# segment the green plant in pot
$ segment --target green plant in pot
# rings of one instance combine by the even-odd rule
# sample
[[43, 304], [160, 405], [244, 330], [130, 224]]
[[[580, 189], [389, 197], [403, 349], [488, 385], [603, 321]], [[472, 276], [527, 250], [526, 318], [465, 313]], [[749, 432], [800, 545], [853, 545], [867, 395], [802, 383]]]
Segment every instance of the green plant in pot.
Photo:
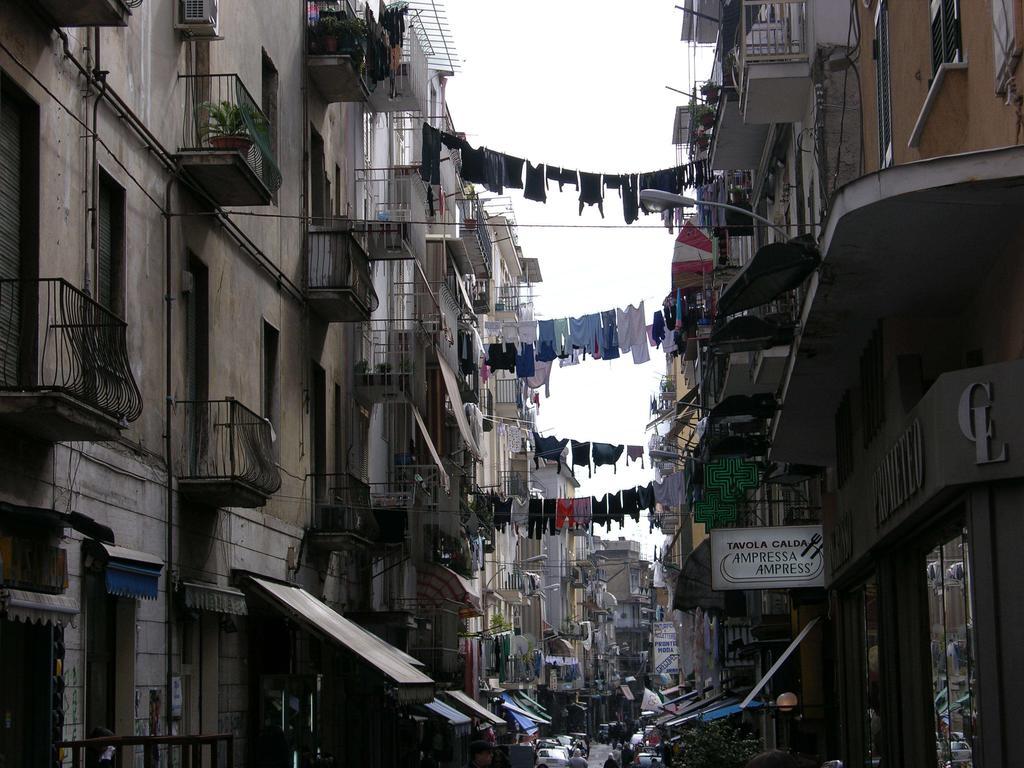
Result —
[[266, 127], [266, 120], [254, 108], [246, 108], [228, 101], [206, 102], [201, 105], [206, 114], [206, 120], [200, 131], [200, 138], [214, 148], [222, 150], [234, 150], [246, 154], [252, 147], [253, 139], [250, 133], [250, 125], [258, 131]]
[[708, 105], [716, 104], [719, 97], [719, 86], [715, 83], [709, 81], [702, 85], [700, 91], [705, 100]]
[[370, 368], [368, 361], [364, 360], [358, 360], [354, 365], [354, 372], [356, 375], [363, 376], [368, 375]]
[[377, 364], [376, 368], [376, 372], [382, 383], [390, 383], [392, 368], [391, 364], [387, 362]]

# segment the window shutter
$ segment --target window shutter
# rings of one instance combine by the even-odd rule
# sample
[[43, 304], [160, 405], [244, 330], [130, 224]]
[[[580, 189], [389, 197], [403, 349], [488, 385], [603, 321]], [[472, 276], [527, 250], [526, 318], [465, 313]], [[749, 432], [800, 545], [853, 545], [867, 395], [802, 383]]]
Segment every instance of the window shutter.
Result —
[[96, 295], [99, 303], [109, 309], [114, 309], [113, 304], [115, 288], [115, 272], [113, 246], [113, 214], [114, 196], [109, 184], [101, 178], [99, 189], [98, 213], [99, 217], [99, 240], [98, 247]]
[[876, 78], [880, 167], [888, 167], [892, 162], [892, 142], [890, 74], [887, 4], [884, 0], [880, 0], [876, 13], [875, 24], [875, 33], [877, 49]]
[[930, 5], [933, 73], [937, 72], [940, 64], [957, 62], [962, 60], [959, 12], [959, 0], [931, 0]]
[[[21, 273], [22, 137], [22, 117], [18, 108], [0, 95], [0, 280], [17, 280]], [[0, 381], [10, 384], [16, 383], [19, 370], [20, 300], [20, 285], [15, 282], [0, 283]]]

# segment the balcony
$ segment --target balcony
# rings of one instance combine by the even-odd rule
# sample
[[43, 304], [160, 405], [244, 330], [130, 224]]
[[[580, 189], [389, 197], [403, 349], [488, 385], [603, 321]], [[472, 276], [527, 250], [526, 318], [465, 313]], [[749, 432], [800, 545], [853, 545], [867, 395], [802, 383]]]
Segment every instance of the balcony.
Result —
[[309, 266], [307, 296], [312, 309], [327, 322], [350, 322], [367, 320], [380, 304], [373, 286], [366, 253], [352, 233], [351, 223], [341, 220], [325, 226], [312, 226], [308, 233]]
[[181, 75], [178, 79], [184, 83], [185, 94], [181, 145], [177, 156], [188, 175], [217, 206], [261, 206], [270, 204], [283, 179], [271, 150], [271, 127], [267, 118], [237, 75], [233, 74], [213, 75]]
[[474, 314], [481, 315], [488, 314], [491, 310], [491, 300], [490, 296], [491, 284], [490, 279], [477, 279], [472, 287], [471, 294]]
[[362, 335], [362, 358], [355, 363], [354, 393], [357, 399], [367, 405], [388, 402], [400, 402], [412, 399], [416, 388], [424, 385], [422, 371], [416, 372], [417, 353], [416, 332], [412, 321], [395, 321], [385, 320], [366, 322]]
[[139, 7], [143, 0], [69, 0], [37, 0], [36, 5], [53, 23], [54, 27], [122, 27], [127, 25], [130, 9]]
[[0, 425], [49, 442], [115, 440], [127, 424], [141, 416], [142, 400], [127, 354], [126, 323], [61, 278], [30, 280], [0, 280]]
[[344, 12], [336, 12], [335, 3], [318, 2], [307, 4], [316, 11], [307, 15], [307, 68], [310, 80], [328, 103], [347, 102], [364, 102], [368, 97], [371, 85], [363, 73], [368, 45], [366, 22], [358, 17], [349, 9]]
[[500, 493], [506, 498], [514, 496], [523, 499], [527, 499], [530, 497], [529, 486], [529, 482], [526, 475], [515, 471], [507, 471], [499, 473], [499, 483]]
[[374, 516], [371, 503], [370, 485], [348, 474], [312, 475], [313, 484], [311, 545], [330, 551], [338, 551], [353, 543], [368, 543], [378, 540], [380, 529]]
[[362, 201], [364, 226], [368, 254], [371, 260], [394, 260], [423, 258], [427, 225], [430, 215], [426, 186], [419, 176], [418, 166], [397, 166], [392, 168], [356, 170], [356, 199]]
[[419, 23], [406, 29], [397, 69], [390, 78], [377, 83], [370, 91], [367, 98], [368, 104], [374, 112], [412, 112], [419, 111], [426, 114], [428, 72], [427, 61], [419, 36]]
[[179, 492], [184, 496], [206, 506], [252, 508], [264, 506], [270, 496], [278, 490], [281, 480], [274, 455], [271, 424], [233, 398], [211, 401], [180, 401], [175, 404], [182, 418], [182, 439], [177, 471]]
[[812, 82], [808, 46], [807, 0], [773, 0], [769, 3], [758, 0], [743, 0], [737, 58], [739, 66], [743, 121], [749, 124], [785, 123], [800, 120], [806, 110]]
[[461, 223], [459, 235], [466, 248], [469, 263], [475, 275], [479, 278], [490, 278], [491, 270], [492, 240], [486, 223], [487, 215], [480, 200], [475, 199], [458, 200], [459, 216]]
[[480, 406], [484, 417], [483, 424], [483, 431], [488, 432], [492, 431], [494, 426], [494, 416], [495, 412], [494, 405], [494, 397], [492, 393], [489, 389], [484, 389], [481, 394], [481, 402]]
[[513, 417], [517, 416], [521, 407], [522, 400], [520, 380], [513, 378], [502, 378], [494, 377], [495, 385], [495, 406], [498, 416]]
[[758, 168], [770, 126], [766, 124], [751, 123], [745, 122], [740, 106], [740, 100], [735, 88], [728, 87], [723, 89], [719, 99], [715, 127], [709, 156], [712, 170], [744, 170]]

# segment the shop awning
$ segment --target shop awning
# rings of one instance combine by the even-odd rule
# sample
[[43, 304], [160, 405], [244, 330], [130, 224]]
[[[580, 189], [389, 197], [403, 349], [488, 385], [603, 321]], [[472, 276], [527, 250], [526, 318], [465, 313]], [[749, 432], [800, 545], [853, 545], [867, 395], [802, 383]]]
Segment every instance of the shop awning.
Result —
[[0, 610], [8, 619], [28, 623], [64, 625], [80, 612], [77, 601], [72, 596], [39, 593], [21, 589], [0, 589]]
[[758, 694], [771, 678], [786, 661], [804, 639], [817, 624], [820, 617], [814, 617], [808, 622], [779, 657], [768, 671], [746, 697], [740, 705], [743, 709], [750, 708], [756, 695]]
[[417, 568], [417, 599], [421, 604], [436, 605], [449, 601], [460, 605], [460, 618], [469, 618], [483, 615], [481, 598], [474, 584], [449, 568], [433, 563], [427, 563]]
[[410, 403], [410, 407], [422, 437], [434, 462], [437, 466], [442, 486], [448, 494], [450, 490], [450, 479], [435, 446], [421, 414], [415, 404]]
[[394, 684], [398, 702], [405, 704], [425, 703], [434, 700], [434, 681], [411, 663], [414, 659], [341, 615], [301, 588], [250, 576], [247, 581], [284, 614], [304, 625], [310, 630], [338, 644], [372, 667]]
[[459, 430], [471, 454], [477, 459], [481, 459], [481, 454], [465, 411], [465, 406], [460, 395], [457, 375], [445, 359], [440, 349], [435, 344], [435, 349], [439, 365], [452, 406]]
[[534, 699], [522, 691], [516, 691], [511, 695], [528, 711], [530, 711], [542, 718], [549, 718], [550, 714], [546, 708]]
[[96, 541], [87, 542], [87, 551], [103, 563], [105, 570], [105, 585], [108, 593], [122, 598], [156, 600], [159, 589], [159, 579], [164, 564], [162, 559], [148, 553]]
[[457, 735], [468, 734], [471, 728], [471, 719], [460, 712], [436, 698], [422, 705], [433, 714], [447, 721], [453, 728]]
[[507, 713], [521, 730], [530, 735], [535, 734], [538, 730], [538, 724], [533, 720], [524, 712], [513, 705], [503, 702], [501, 703]]
[[457, 708], [470, 715], [495, 727], [504, 727], [507, 725], [504, 719], [488, 710], [482, 705], [461, 691], [455, 690], [443, 691], [443, 695]]
[[710, 539], [705, 539], [688, 555], [678, 576], [673, 606], [677, 610], [687, 611], [699, 608], [705, 611], [712, 609], [723, 610], [725, 605], [725, 593], [713, 591], [711, 587], [711, 560]]
[[247, 608], [244, 593], [237, 589], [199, 582], [182, 582], [182, 590], [185, 607], [189, 609], [232, 615], [247, 615]]
[[814, 272], [821, 260], [814, 246], [797, 241], [764, 245], [726, 287], [719, 298], [717, 309], [719, 317], [730, 315], [768, 303], [787, 291], [797, 288]]
[[931, 317], [938, 311], [944, 317], [971, 316], [971, 304], [995, 264], [1020, 237], [1024, 220], [1014, 214], [1024, 202], [1024, 145], [961, 153], [897, 165], [860, 177], [840, 188], [832, 201], [820, 239], [825, 269], [809, 282], [804, 303], [802, 327], [783, 386], [785, 411], [780, 413], [772, 451], [773, 460], [825, 466], [835, 463], [834, 415], [846, 390], [857, 387], [861, 354], [882, 317]]
[[709, 342], [712, 349], [716, 354], [730, 354], [736, 352], [760, 351], [775, 346], [787, 345], [793, 341], [794, 331], [791, 326], [784, 327], [775, 322], [753, 315], [743, 315], [731, 318], [722, 326], [712, 333]]
[[634, 701], [635, 699], [634, 695], [630, 689], [628, 685], [621, 685], [620, 688], [622, 694], [625, 699], [629, 701]]
[[527, 717], [536, 723], [546, 725], [550, 725], [551, 721], [540, 712], [537, 711], [523, 702], [520, 697], [514, 698], [505, 692], [502, 696], [502, 702], [504, 707], [523, 716]]
[[673, 717], [661, 724], [667, 728], [675, 728], [696, 720], [703, 713], [712, 709], [732, 703], [737, 705], [740, 700], [727, 694], [719, 694], [710, 698], [692, 702]]

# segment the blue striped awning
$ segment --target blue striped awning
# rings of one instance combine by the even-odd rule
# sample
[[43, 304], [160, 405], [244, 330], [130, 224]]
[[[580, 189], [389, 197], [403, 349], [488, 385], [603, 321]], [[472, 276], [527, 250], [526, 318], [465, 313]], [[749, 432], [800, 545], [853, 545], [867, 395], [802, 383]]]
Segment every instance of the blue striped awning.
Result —
[[502, 701], [502, 705], [505, 709], [507, 715], [518, 727], [522, 731], [530, 735], [537, 733], [538, 729], [537, 723], [522, 713], [515, 706]]
[[425, 703], [423, 706], [436, 715], [448, 721], [452, 726], [456, 734], [469, 733], [471, 726], [471, 719], [467, 717], [460, 712], [435, 698], [433, 701]]
[[164, 564], [160, 558], [147, 553], [117, 546], [96, 542], [97, 547], [105, 556], [105, 585], [108, 593], [122, 598], [156, 600], [158, 593], [160, 575]]

